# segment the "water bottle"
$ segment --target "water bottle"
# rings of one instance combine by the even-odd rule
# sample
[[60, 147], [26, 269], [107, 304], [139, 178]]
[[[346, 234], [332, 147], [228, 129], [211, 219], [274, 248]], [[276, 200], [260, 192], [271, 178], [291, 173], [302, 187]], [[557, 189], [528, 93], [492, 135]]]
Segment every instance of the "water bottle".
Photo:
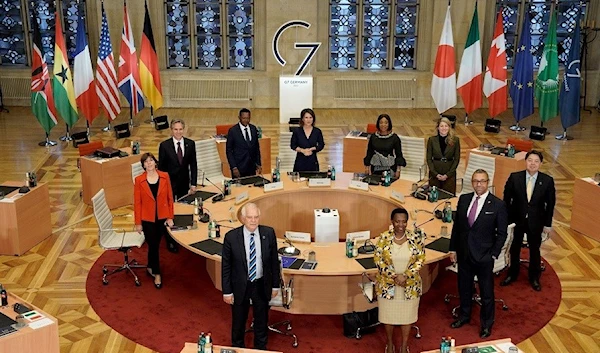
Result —
[[272, 172], [272, 181], [273, 183], [277, 182], [277, 176], [276, 169], [273, 169]]
[[330, 180], [332, 176], [332, 166], [330, 165], [328, 165], [328, 166], [327, 176]]
[[451, 223], [452, 221], [452, 212], [451, 203], [448, 201], [446, 201], [445, 206], [443, 210], [443, 222], [447, 223]]
[[257, 128], [257, 135], [259, 139], [262, 138], [262, 129], [259, 125]]
[[215, 236], [216, 238], [220, 238], [221, 234], [220, 233], [220, 226], [219, 224], [215, 224]]
[[429, 194], [429, 201], [431, 202], [435, 202], [438, 200], [439, 196], [439, 194], [436, 186], [433, 186], [432, 189]]
[[208, 238], [216, 238], [216, 222], [213, 220], [208, 223]]
[[275, 170], [277, 182], [280, 182], [281, 180], [280, 169], [278, 168]]
[[511, 158], [514, 158], [515, 154], [515, 147], [511, 144], [509, 144], [507, 148], [507, 156]]
[[198, 339], [198, 343], [197, 352], [200, 353], [204, 353], [205, 341], [205, 335], [203, 331], [199, 336]]
[[385, 175], [384, 176], [384, 186], [388, 187], [389, 186], [391, 185], [391, 171], [386, 171]]
[[347, 238], [346, 241], [346, 255], [348, 258], [352, 258], [353, 247], [351, 239]]
[[198, 198], [195, 198], [193, 203], [194, 209], [194, 215], [199, 215], [200, 211], [199, 213], [199, 205]]
[[212, 334], [208, 333], [205, 344], [204, 349], [204, 353], [211, 353], [213, 352], [212, 347], [212, 342], [211, 335]]
[[446, 337], [442, 337], [440, 345], [440, 353], [448, 353], [449, 349], [448, 341], [447, 341]]
[[334, 181], [336, 180], [336, 173], [335, 168], [336, 167], [332, 166], [331, 171], [331, 180]]
[[449, 348], [450, 353], [456, 353], [455, 339], [453, 337], [450, 341], [450, 350]]
[[0, 284], [0, 290], [1, 306], [4, 307], [8, 306], [8, 303], [7, 292], [3, 286], [4, 285]]
[[228, 181], [223, 181], [223, 190], [224, 196], [227, 196], [231, 194], [231, 183]]

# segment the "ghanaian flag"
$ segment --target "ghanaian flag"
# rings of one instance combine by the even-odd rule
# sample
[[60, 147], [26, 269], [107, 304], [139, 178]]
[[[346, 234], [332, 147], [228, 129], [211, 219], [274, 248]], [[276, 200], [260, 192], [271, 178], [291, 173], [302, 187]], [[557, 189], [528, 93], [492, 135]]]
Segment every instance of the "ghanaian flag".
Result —
[[68, 126], [72, 127], [78, 119], [78, 116], [73, 82], [71, 72], [68, 61], [66, 46], [59, 14], [55, 12], [56, 26], [54, 63], [52, 85], [56, 109], [65, 121]]
[[145, 15], [143, 32], [140, 56], [140, 64], [139, 66], [142, 91], [154, 109], [162, 108], [163, 102], [162, 89], [161, 85], [157, 54], [155, 48], [155, 44], [147, 4], [145, 1]]

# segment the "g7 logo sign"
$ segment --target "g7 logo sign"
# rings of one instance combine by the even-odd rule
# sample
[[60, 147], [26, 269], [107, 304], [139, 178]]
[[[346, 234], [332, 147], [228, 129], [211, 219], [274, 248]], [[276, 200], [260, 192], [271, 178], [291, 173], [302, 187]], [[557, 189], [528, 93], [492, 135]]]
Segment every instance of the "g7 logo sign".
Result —
[[[307, 29], [311, 26], [308, 22], [300, 20], [294, 20], [285, 23], [276, 31], [273, 40], [273, 53], [276, 59], [281, 66], [285, 66], [286, 62], [280, 54], [278, 47], [278, 42], [280, 37], [284, 31], [291, 27], [303, 27]], [[294, 43], [294, 49], [311, 49], [297, 70], [295, 74], [297, 76], [301, 75], [306, 67], [310, 62], [316, 53], [321, 44], [320, 42], [315, 42], [299, 43], [298, 42]]]

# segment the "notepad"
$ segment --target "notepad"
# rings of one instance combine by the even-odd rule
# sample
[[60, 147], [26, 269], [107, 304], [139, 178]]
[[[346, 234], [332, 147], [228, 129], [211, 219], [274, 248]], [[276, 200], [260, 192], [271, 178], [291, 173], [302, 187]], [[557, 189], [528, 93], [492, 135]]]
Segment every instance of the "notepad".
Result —
[[174, 224], [175, 227], [183, 229], [192, 226], [194, 221], [193, 216], [193, 214], [186, 214], [182, 215], [175, 215], [173, 220]]
[[365, 269], [371, 269], [376, 268], [375, 262], [373, 257], [370, 257], [366, 258], [356, 259], [357, 262]]
[[429, 249], [444, 253], [448, 253], [449, 251], [450, 240], [451, 239], [442, 237], [427, 245], [425, 247]]
[[209, 239], [194, 243], [189, 245], [199, 250], [209, 254], [212, 255], [217, 255], [221, 256], [222, 254], [223, 245], [220, 243], [211, 239]]

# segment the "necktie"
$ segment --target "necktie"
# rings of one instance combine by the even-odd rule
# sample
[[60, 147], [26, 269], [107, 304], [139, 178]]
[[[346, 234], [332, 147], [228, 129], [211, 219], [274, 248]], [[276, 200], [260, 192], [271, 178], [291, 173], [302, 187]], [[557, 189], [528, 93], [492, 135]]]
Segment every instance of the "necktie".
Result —
[[256, 278], [257, 273], [256, 258], [256, 246], [254, 237], [254, 233], [250, 233], [250, 258], [249, 275], [249, 279], [252, 283]]
[[533, 193], [534, 185], [533, 181], [533, 177], [529, 177], [526, 188], [527, 197], [528, 203], [531, 199], [531, 197]]
[[183, 162], [183, 152], [181, 148], [181, 142], [177, 142], [177, 155], [179, 163], [180, 164], [184, 163]]
[[247, 127], [244, 129], [245, 133], [245, 138], [247, 143], [250, 143], [250, 137], [248, 132], [248, 128]]
[[480, 198], [480, 196], [477, 196], [469, 212], [468, 217], [468, 221], [470, 226], [472, 226], [474, 224], [476, 217], [478, 205], [478, 202]]

